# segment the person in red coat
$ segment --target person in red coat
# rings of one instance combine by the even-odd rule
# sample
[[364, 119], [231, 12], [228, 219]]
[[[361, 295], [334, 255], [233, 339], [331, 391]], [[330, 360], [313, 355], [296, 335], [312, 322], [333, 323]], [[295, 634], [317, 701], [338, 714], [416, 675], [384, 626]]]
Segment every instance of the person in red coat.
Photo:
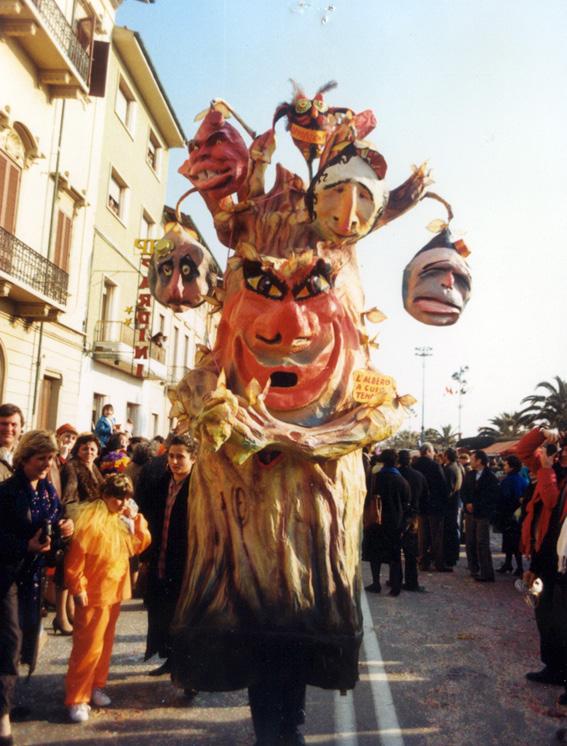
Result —
[[535, 476], [537, 481], [533, 495], [527, 506], [523, 525], [520, 545], [522, 553], [530, 558], [530, 568], [524, 574], [524, 580], [530, 588], [537, 577], [544, 583], [535, 614], [540, 640], [540, 653], [544, 668], [539, 671], [526, 673], [526, 678], [534, 683], [560, 684], [565, 681], [567, 672], [563, 666], [563, 654], [560, 640], [555, 633], [556, 622], [553, 604], [553, 594], [557, 573], [557, 563], [556, 546], [559, 532], [561, 507], [558, 503], [560, 491], [553, 465], [553, 455], [547, 451], [545, 445], [557, 440], [557, 435], [541, 428], [536, 428], [524, 436], [516, 446], [516, 454]]

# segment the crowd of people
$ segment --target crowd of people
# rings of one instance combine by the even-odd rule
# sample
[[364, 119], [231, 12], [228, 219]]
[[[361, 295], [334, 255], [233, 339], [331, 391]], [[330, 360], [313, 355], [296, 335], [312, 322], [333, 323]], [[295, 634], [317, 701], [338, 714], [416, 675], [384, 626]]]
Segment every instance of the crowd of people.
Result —
[[567, 436], [538, 427], [525, 434], [505, 458], [492, 459], [482, 450], [467, 451], [450, 448], [438, 453], [430, 443], [423, 443], [418, 451], [387, 449], [363, 453], [368, 485], [364, 513], [362, 558], [370, 564], [372, 582], [364, 589], [370, 593], [381, 593], [381, 565], [389, 565], [389, 596], [398, 596], [401, 591], [427, 592], [418, 579], [419, 570], [450, 574], [458, 563], [461, 543], [465, 544], [467, 569], [474, 581], [488, 584], [495, 581], [490, 532], [502, 535], [503, 563], [495, 572], [517, 576], [516, 587], [524, 593], [527, 601], [534, 609], [540, 643], [541, 670], [525, 673], [530, 682], [563, 685], [566, 691], [558, 698], [559, 705], [567, 705], [567, 520]]
[[[171, 640], [170, 631], [181, 588], [187, 555], [187, 504], [196, 444], [188, 434], [150, 440], [132, 436], [131, 428], [118, 428], [109, 404], [91, 432], [80, 433], [71, 423], [63, 423], [55, 433], [37, 429], [24, 433], [24, 418], [19, 406], [0, 404], [0, 746], [12, 744], [11, 716], [18, 670], [21, 662], [34, 671], [44, 632], [46, 605], [54, 607], [53, 632], [72, 638], [65, 684], [65, 702], [71, 722], [88, 721], [90, 706], [103, 707], [112, 704], [105, 687], [109, 671], [115, 628], [122, 601], [131, 597], [134, 586], [143, 597], [148, 616], [145, 660], [157, 655], [161, 664], [147, 673], [157, 677], [170, 673]], [[475, 582], [494, 583], [495, 575], [490, 541], [491, 531], [501, 534], [504, 562], [495, 572], [515, 575], [535, 609], [543, 669], [526, 675], [530, 681], [567, 686], [567, 496], [567, 439], [538, 427], [521, 438], [513, 453], [496, 463], [482, 449], [470, 452], [449, 448], [440, 454], [427, 442], [416, 452], [388, 449], [364, 452], [367, 488], [363, 522], [362, 559], [370, 563], [372, 581], [366, 592], [382, 592], [381, 565], [389, 566], [389, 595], [427, 592], [419, 580], [419, 572], [452, 573], [459, 560], [461, 543], [465, 543], [467, 568]], [[567, 705], [567, 689], [558, 702]], [[197, 692], [186, 689], [185, 695], [191, 699]]]
[[[24, 415], [18, 406], [4, 403], [0, 407], [0, 746], [14, 744], [11, 723], [19, 665], [26, 664], [33, 673], [45, 635], [44, 622], [49, 604], [54, 608], [53, 632], [72, 638], [65, 684], [65, 704], [71, 722], [87, 722], [91, 705], [102, 708], [112, 703], [105, 689], [110, 665], [115, 629], [122, 601], [131, 597], [134, 585], [143, 596], [148, 614], [146, 659], [158, 654], [164, 662], [147, 674], [157, 676], [169, 673], [170, 629], [182, 581], [187, 551], [187, 499], [196, 443], [189, 436], [173, 435], [166, 441], [158, 435], [152, 441], [134, 436], [114, 423], [112, 407], [108, 404], [92, 432], [79, 433], [71, 423], [64, 423], [53, 433], [43, 430], [24, 432]], [[197, 692], [186, 689], [185, 695], [191, 699]]]

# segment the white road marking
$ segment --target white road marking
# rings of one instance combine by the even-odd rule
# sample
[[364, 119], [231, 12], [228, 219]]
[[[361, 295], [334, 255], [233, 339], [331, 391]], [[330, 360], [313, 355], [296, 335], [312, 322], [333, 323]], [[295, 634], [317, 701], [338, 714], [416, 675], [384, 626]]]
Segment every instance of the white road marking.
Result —
[[358, 746], [358, 742], [356, 720], [353, 697], [353, 690], [347, 692], [346, 696], [342, 696], [339, 691], [335, 691], [334, 696], [335, 741], [342, 746]]
[[[374, 703], [374, 707], [380, 735], [380, 743], [384, 746], [404, 746], [401, 729], [398, 721], [392, 694], [387, 677], [369, 677], [369, 682]], [[362, 646], [366, 659], [375, 663], [383, 661], [377, 637], [373, 627], [372, 616], [364, 590], [361, 595], [361, 605], [364, 622], [364, 634]]]

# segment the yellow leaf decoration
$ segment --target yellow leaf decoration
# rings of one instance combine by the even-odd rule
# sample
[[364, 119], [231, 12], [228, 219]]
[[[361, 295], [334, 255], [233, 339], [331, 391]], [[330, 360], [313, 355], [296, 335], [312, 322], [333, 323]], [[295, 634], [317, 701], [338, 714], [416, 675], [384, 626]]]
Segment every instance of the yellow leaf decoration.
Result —
[[448, 228], [448, 224], [445, 220], [441, 219], [435, 219], [429, 223], [426, 227], [430, 232], [435, 233], [439, 233]]
[[417, 400], [411, 395], [407, 394], [402, 396], [398, 397], [398, 403], [402, 406], [407, 408], [411, 407], [416, 404]]
[[247, 398], [251, 406], [253, 406], [256, 404], [258, 397], [262, 392], [261, 387], [257, 379], [253, 378], [246, 387], [245, 392]]
[[374, 306], [373, 308], [367, 311], [363, 312], [362, 316], [366, 318], [369, 322], [378, 324], [382, 322], [388, 318], [384, 313]]

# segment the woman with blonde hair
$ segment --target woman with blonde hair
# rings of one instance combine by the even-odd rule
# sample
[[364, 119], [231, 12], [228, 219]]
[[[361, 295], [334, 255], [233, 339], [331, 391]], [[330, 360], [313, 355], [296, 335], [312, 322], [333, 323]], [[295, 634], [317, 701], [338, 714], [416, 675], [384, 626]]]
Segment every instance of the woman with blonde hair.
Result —
[[58, 450], [57, 443], [49, 432], [35, 429], [22, 436], [14, 454], [13, 463], [15, 474], [0, 485], [0, 746], [8, 746], [13, 743], [9, 716], [20, 662], [27, 664], [31, 673], [35, 667], [38, 651], [38, 642], [41, 629], [41, 602], [42, 572], [47, 554], [73, 533], [73, 522], [63, 518], [63, 509], [55, 489], [48, 477], [52, 463]]

